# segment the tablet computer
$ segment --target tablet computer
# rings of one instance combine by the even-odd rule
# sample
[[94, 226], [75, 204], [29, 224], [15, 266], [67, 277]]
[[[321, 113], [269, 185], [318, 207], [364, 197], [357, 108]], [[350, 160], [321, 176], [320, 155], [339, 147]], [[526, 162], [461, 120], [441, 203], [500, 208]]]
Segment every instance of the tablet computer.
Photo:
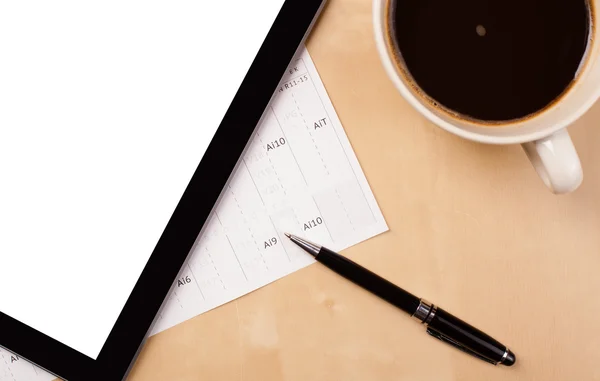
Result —
[[182, 0], [107, 0], [99, 2], [22, 0], [0, 3], [0, 268], [0, 345], [67, 381], [124, 379], [165, 298], [270, 100], [286, 68], [322, 6], [322, 0], [238, 0], [216, 1]]

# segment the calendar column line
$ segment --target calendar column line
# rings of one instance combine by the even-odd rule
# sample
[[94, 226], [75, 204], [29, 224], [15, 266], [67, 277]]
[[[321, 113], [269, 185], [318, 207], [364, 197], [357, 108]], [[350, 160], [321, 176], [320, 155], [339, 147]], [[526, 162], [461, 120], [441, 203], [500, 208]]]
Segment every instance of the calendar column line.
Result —
[[326, 220], [326, 218], [324, 218], [322, 213], [314, 197], [315, 196], [311, 196], [314, 203], [322, 219], [327, 231], [329, 236], [330, 236], [332, 242], [335, 242], [335, 240], [334, 240], [330, 230], [329, 229]]
[[[276, 177], [278, 182], [282, 189], [285, 196], [287, 197], [287, 191], [279, 175], [275, 166], [268, 153], [265, 154], [269, 162], [271, 168]], [[259, 132], [256, 133], [256, 138], [260, 141], [261, 145], [261, 149], [264, 144]], [[266, 205], [263, 201], [263, 206], [267, 207], [266, 206]], [[260, 193], [257, 186], [257, 191]], [[262, 200], [262, 195], [261, 198]]]
[[296, 157], [291, 146], [291, 142], [290, 141], [287, 137], [284, 130], [282, 125], [277, 116], [273, 107], [271, 105], [270, 107], [272, 112], [281, 130], [284, 137], [289, 144], [289, 148], [291, 153], [300, 172], [307, 187], [309, 186], [303, 171], [302, 170]]
[[[235, 257], [246, 280], [247, 281], [249, 280], [247, 275], [245, 271], [233, 246], [227, 234], [225, 232], [224, 234]], [[215, 210], [215, 214], [218, 220], [220, 225], [224, 228], [224, 227], [221, 220], [216, 211]]]
[[266, 207], [266, 205], [264, 201], [261, 193], [260, 190], [257, 185], [252, 174], [247, 165], [245, 158], [242, 159], [242, 160], [247, 171], [258, 194], [264, 207]]
[[191, 266], [188, 261], [188, 263], [187, 266], [191, 273], [202, 297], [204, 301], [206, 298], [199, 284], [196, 276]]
[[331, 175], [329, 169], [326, 164], [316, 141], [310, 129], [302, 111], [294, 95], [294, 94], [293, 90], [289, 90], [291, 91], [291, 97], [294, 102], [295, 106], [301, 117], [304, 125], [308, 134], [311, 139], [315, 149], [326, 172], [329, 177]]
[[[345, 157], [353, 173], [358, 184], [364, 199], [368, 206], [375, 221], [377, 219], [371, 205], [368, 201], [363, 189], [360, 185], [360, 182], [353, 166], [348, 157], [348, 155], [342, 144], [339, 136], [335, 128], [333, 128], [336, 137], [341, 147]], [[309, 71], [307, 70], [313, 86], [326, 115], [332, 123], [333, 121], [326, 108], [322, 98]], [[301, 59], [304, 65], [307, 66], [303, 59]]]
[[244, 225], [248, 231], [254, 243], [256, 250], [260, 257], [266, 269], [268, 272], [269, 268], [267, 264], [263, 253], [260, 249], [252, 228], [252, 224], [248, 220], [244, 214], [241, 206], [231, 186], [228, 186], [230, 192], [237, 207], [238, 211], [242, 217], [244, 222]]
[[289, 261], [290, 262], [291, 262], [291, 258], [285, 247], [277, 229], [275, 226], [275, 225], [271, 216], [269, 214], [269, 218], [274, 229], [278, 238]]

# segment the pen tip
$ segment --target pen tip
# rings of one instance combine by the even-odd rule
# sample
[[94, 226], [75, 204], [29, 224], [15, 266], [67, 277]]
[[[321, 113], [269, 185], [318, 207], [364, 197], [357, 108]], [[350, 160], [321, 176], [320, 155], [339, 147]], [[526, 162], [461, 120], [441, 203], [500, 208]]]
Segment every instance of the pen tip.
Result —
[[287, 233], [284, 233], [284, 234], [286, 237], [291, 239], [292, 238], [291, 234]]

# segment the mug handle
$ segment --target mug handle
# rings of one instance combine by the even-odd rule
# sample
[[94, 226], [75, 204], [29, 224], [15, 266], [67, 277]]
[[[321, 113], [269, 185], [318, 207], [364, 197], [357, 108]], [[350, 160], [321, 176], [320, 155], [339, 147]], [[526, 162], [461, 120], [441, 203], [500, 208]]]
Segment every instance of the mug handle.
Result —
[[524, 150], [535, 169], [538, 174], [551, 191], [556, 194], [562, 194], [571, 192], [577, 189], [583, 181], [583, 174], [580, 160], [569, 134], [566, 129], [562, 129], [547, 137], [536, 141], [521, 144]]

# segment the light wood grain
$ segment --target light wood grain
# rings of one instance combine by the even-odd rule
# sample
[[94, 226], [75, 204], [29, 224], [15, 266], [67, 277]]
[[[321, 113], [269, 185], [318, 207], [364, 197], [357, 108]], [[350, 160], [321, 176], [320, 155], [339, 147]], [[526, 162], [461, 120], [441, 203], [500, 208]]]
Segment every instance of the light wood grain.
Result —
[[600, 106], [596, 106], [570, 129], [584, 167], [585, 181], [576, 193], [565, 196], [552, 196], [539, 179], [519, 146], [488, 146], [465, 141], [435, 127], [418, 114], [397, 93], [383, 71], [373, 42], [370, 0], [330, 0], [307, 45], [392, 231], [343, 252], [347, 255], [420, 296], [433, 301], [508, 344], [518, 357], [514, 368], [495, 367], [472, 358], [425, 335], [424, 328], [399, 311], [316, 264], [261, 289], [149, 339], [128, 380], [133, 381], [244, 380], [248, 381], [365, 380], [551, 380], [600, 379], [600, 298], [596, 297], [600, 286], [600, 154]]

